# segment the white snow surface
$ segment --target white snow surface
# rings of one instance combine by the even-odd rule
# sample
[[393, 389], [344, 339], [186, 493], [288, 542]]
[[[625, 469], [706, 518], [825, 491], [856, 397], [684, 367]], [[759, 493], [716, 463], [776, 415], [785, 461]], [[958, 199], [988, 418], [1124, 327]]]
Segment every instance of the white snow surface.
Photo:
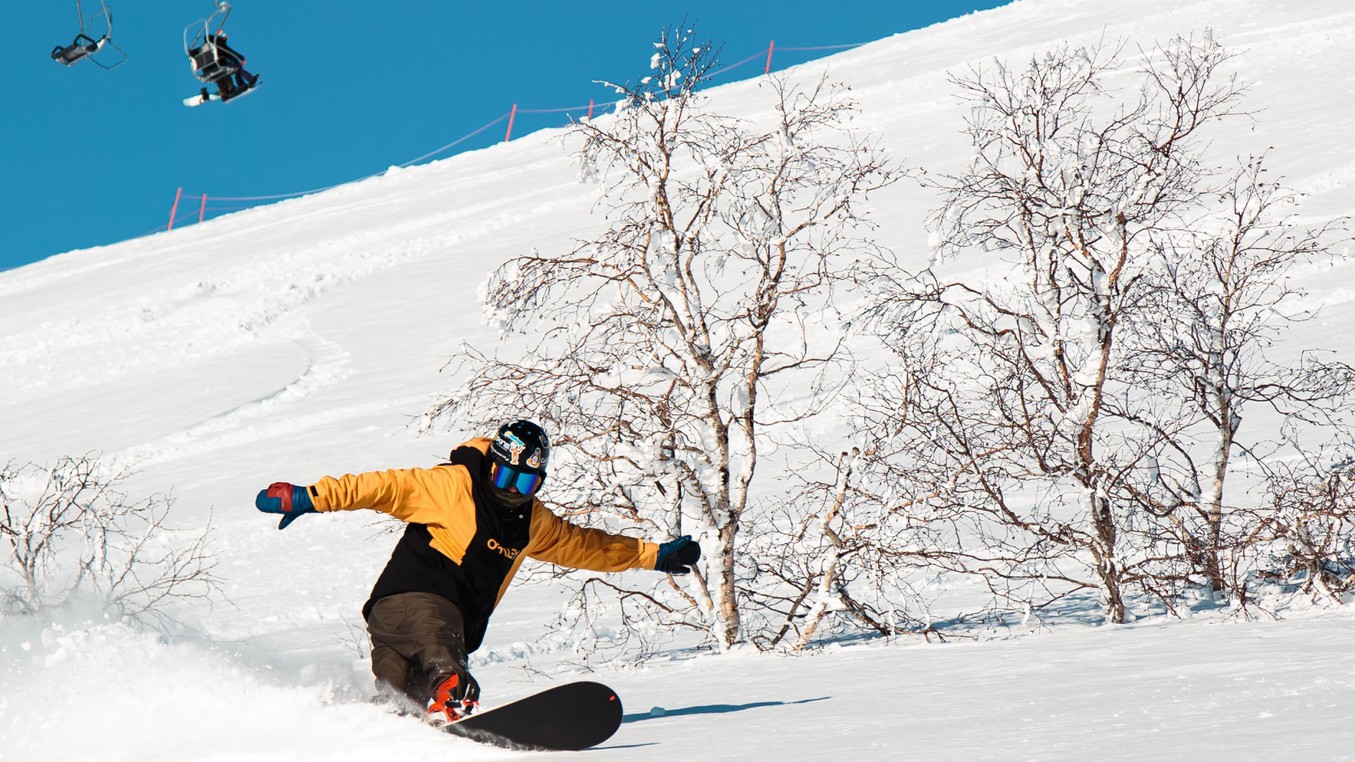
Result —
[[[419, 437], [412, 422], [456, 381], [440, 370], [461, 341], [494, 342], [494, 329], [481, 323], [476, 287], [494, 266], [531, 248], [559, 250], [604, 224], [558, 130], [151, 237], [65, 254], [0, 275], [0, 460], [50, 462], [59, 456], [92, 453], [137, 467], [133, 494], [172, 490], [176, 526], [212, 525], [224, 597], [177, 611], [187, 630], [161, 637], [114, 624], [10, 618], [0, 623], [0, 760], [334, 760], [497, 759], [552, 756], [494, 749], [439, 733], [371, 704], [359, 609], [395, 540], [371, 513], [304, 517], [284, 533], [251, 506], [255, 492], [276, 479], [307, 483], [327, 474], [432, 464], [473, 431]], [[1302, 609], [1279, 621], [1244, 621], [1206, 608], [1187, 620], [1147, 619], [1118, 628], [1072, 622], [1034, 633], [994, 633], [988, 638], [841, 643], [801, 655], [673, 653], [637, 668], [604, 668], [587, 676], [613, 685], [625, 702], [626, 722], [590, 759], [938, 759], [1343, 759], [1355, 757], [1350, 707], [1355, 706], [1355, 614], [1347, 606]], [[1312, 222], [1355, 211], [1355, 7], [1346, 0], [1019, 0], [1007, 6], [894, 37], [796, 68], [791, 75], [809, 82], [823, 72], [851, 86], [863, 110], [858, 126], [876, 132], [897, 157], [935, 172], [957, 171], [970, 155], [946, 73], [1002, 56], [1017, 63], [1060, 42], [1123, 38], [1143, 47], [1207, 29], [1238, 55], [1230, 66], [1253, 87], [1247, 103], [1261, 113], [1221, 135], [1215, 147], [1232, 155], [1270, 150], [1270, 166], [1307, 195], [1302, 212]], [[520, 585], [508, 595], [472, 665], [491, 705], [583, 675], [547, 624], [560, 606], [557, 589]], [[1340, 264], [1296, 273], [1323, 314], [1288, 340], [1353, 358], [1351, 267]], [[921, 222], [937, 201], [910, 183], [872, 200], [883, 243], [926, 262], [928, 235]], [[751, 80], [710, 91], [716, 110], [756, 118], [770, 100]]]

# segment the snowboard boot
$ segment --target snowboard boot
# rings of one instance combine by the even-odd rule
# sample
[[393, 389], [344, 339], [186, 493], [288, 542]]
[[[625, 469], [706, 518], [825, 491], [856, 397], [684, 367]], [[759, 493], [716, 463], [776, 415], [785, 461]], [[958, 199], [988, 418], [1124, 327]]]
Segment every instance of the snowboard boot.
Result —
[[467, 689], [461, 685], [461, 680], [457, 674], [452, 674], [438, 684], [434, 692], [434, 697], [430, 699], [425, 716], [425, 723], [439, 728], [457, 721], [471, 714], [478, 706], [478, 701], [463, 697], [468, 693]]

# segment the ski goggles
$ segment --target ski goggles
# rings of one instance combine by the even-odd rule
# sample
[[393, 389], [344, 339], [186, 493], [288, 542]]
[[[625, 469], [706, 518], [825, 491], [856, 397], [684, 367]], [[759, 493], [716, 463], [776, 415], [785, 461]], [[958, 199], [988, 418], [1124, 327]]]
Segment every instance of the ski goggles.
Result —
[[489, 476], [494, 487], [500, 490], [506, 490], [511, 487], [523, 495], [532, 495], [539, 489], [544, 480], [544, 474], [536, 473], [520, 470], [493, 460], [490, 466]]

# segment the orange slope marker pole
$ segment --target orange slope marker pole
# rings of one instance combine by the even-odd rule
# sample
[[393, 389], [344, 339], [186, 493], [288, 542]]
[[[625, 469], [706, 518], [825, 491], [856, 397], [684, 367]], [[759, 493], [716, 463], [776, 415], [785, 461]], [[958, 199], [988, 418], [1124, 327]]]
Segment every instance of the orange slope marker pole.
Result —
[[170, 214], [167, 230], [172, 230], [174, 225], [177, 210], [182, 194], [182, 187], [180, 186], [177, 190]]
[[516, 113], [518, 107], [516, 103], [514, 103], [511, 109], [507, 128], [505, 136], [505, 142], [511, 141], [511, 135]]

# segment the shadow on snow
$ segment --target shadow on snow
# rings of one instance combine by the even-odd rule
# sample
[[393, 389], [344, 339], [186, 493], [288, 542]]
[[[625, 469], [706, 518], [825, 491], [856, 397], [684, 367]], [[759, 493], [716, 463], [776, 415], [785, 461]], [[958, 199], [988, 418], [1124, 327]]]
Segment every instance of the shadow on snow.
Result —
[[623, 724], [674, 716], [705, 714], [716, 714], [729, 713], [759, 708], [803, 704], [827, 700], [832, 697], [826, 696], [795, 701], [767, 701], [742, 704], [716, 704], [667, 709], [658, 714], [650, 712], [628, 714], [624, 715], [622, 720]]

